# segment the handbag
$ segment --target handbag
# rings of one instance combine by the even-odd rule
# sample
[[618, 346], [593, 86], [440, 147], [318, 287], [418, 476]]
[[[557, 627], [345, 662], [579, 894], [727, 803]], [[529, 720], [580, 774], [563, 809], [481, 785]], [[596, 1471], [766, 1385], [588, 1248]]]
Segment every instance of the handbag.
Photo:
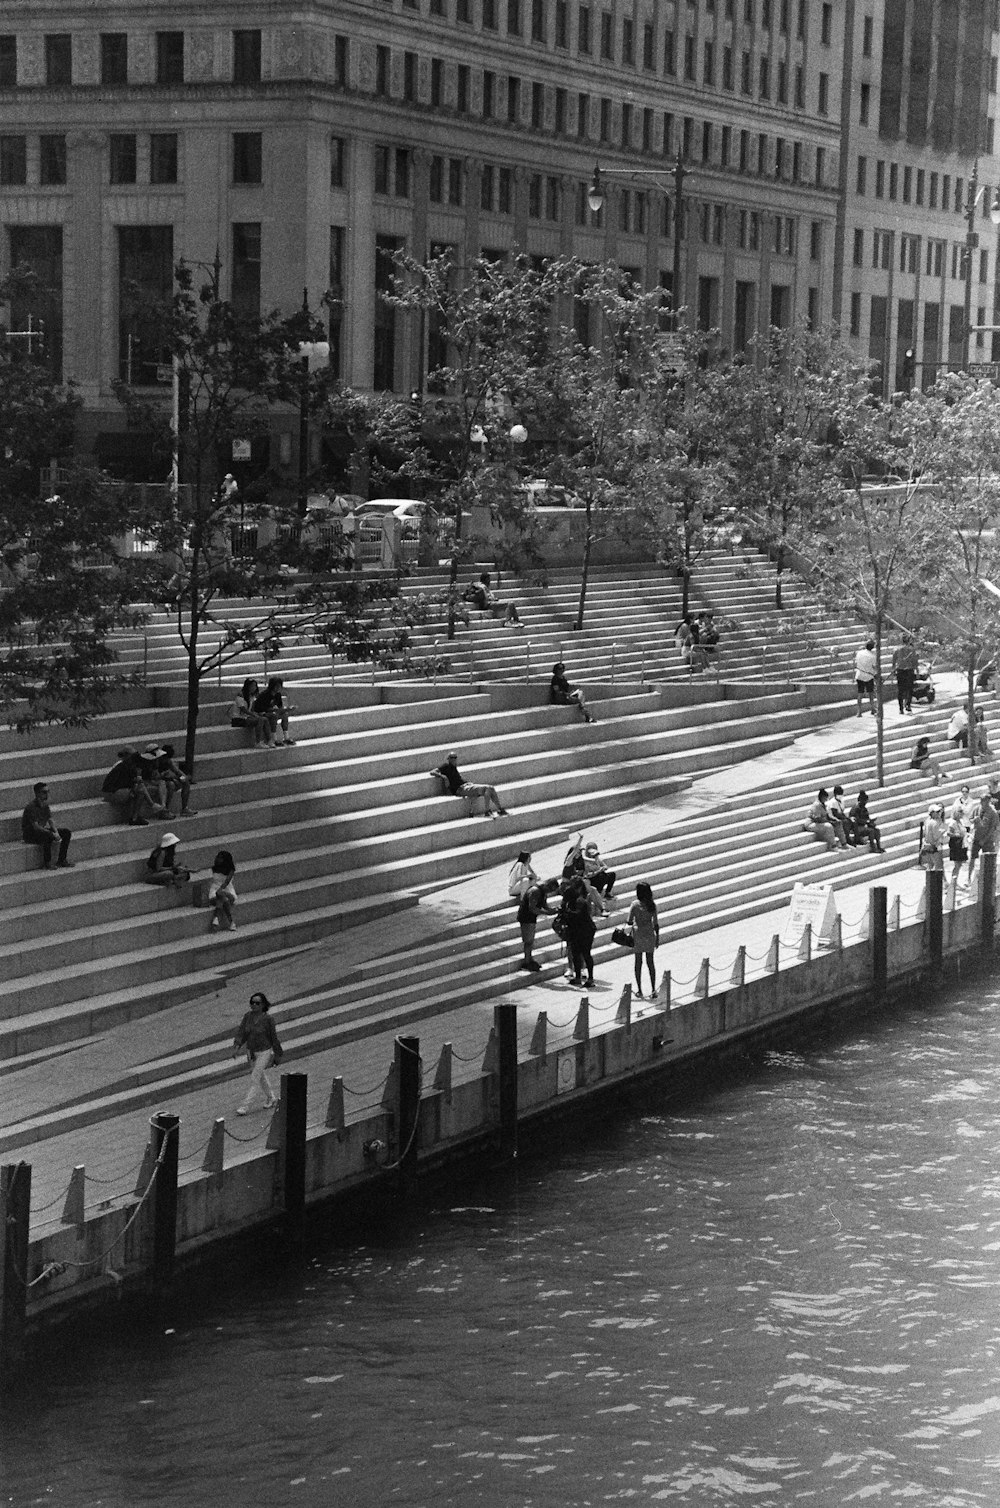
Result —
[[611, 935], [611, 939], [613, 943], [623, 948], [632, 949], [634, 946], [634, 933], [632, 929], [625, 927], [619, 926], [614, 928]]
[[552, 930], [560, 940], [565, 940], [568, 934], [569, 929], [568, 920], [562, 912], [557, 913], [552, 922]]

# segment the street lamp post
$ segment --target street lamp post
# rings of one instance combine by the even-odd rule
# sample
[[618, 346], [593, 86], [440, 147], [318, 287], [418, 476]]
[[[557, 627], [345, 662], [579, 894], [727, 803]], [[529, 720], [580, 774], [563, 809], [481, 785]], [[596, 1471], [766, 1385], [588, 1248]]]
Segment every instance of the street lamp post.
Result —
[[[975, 213], [979, 202], [988, 189], [987, 185], [978, 186], [978, 157], [974, 164], [972, 177], [970, 181], [966, 213], [964, 316], [964, 352], [963, 369], [967, 369], [971, 362], [972, 306], [973, 255], [978, 246], [978, 235], [975, 229]], [[990, 211], [990, 218], [994, 226], [1000, 226], [1000, 189], [997, 189]]]
[[[684, 229], [684, 180], [689, 171], [684, 165], [682, 154], [678, 151], [673, 170], [674, 235], [671, 298], [671, 328], [676, 331], [679, 327], [679, 310], [683, 302], [681, 286], [682, 270], [682, 244]], [[594, 214], [598, 214], [606, 200], [602, 184], [602, 175], [618, 178], [648, 177], [662, 179], [667, 175], [665, 171], [654, 169], [620, 169], [595, 163], [593, 180], [587, 196], [589, 207]]]

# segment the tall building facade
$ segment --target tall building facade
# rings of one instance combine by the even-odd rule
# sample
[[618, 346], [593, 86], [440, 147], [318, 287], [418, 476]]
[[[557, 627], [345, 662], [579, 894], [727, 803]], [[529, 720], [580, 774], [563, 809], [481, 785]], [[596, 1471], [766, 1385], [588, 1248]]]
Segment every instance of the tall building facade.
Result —
[[[396, 315], [382, 299], [397, 248], [421, 256], [449, 246], [459, 268], [478, 254], [614, 258], [644, 286], [671, 289], [680, 230], [678, 300], [732, 352], [770, 324], [840, 322], [894, 386], [902, 352], [918, 345], [918, 377], [957, 355], [956, 306], [964, 310], [965, 200], [978, 150], [981, 182], [992, 181], [997, 19], [981, 0], [351, 0], [236, 0], [185, 4], [172, 0], [7, 0], [0, 18], [0, 268], [30, 264], [45, 288], [32, 306], [8, 311], [12, 330], [45, 328], [44, 359], [79, 386], [94, 432], [121, 428], [111, 384], [119, 376], [154, 389], [170, 377], [131, 317], [129, 288], [169, 291], [175, 261], [220, 265], [222, 292], [247, 309], [293, 309], [331, 289], [330, 355], [343, 381], [364, 388], [418, 391], [441, 334]], [[976, 324], [993, 317], [996, 237], [985, 217], [972, 269]], [[606, 201], [597, 215], [587, 205], [595, 164], [602, 169]], [[679, 153], [685, 167], [679, 226], [674, 167]]]

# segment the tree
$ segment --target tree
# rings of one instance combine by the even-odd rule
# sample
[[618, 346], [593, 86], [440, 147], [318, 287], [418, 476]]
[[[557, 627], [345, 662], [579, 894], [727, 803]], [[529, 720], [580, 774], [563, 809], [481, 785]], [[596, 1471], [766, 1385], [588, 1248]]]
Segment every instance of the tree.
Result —
[[[72, 389], [55, 384], [45, 368], [9, 336], [0, 335], [0, 499], [0, 713], [23, 733], [42, 723], [82, 724], [108, 706], [110, 696], [123, 684], [107, 639], [114, 629], [141, 622], [142, 575], [122, 560], [117, 546], [127, 530], [143, 522], [135, 494], [95, 469], [81, 466], [73, 458], [79, 399]], [[18, 270], [0, 285], [0, 302], [7, 303], [25, 294], [33, 278]], [[48, 466], [58, 467], [54, 486]]]
[[839, 409], [843, 385], [855, 389], [859, 374], [857, 359], [831, 335], [799, 326], [786, 330], [773, 329], [751, 342], [745, 357], [714, 374], [712, 400], [717, 415], [723, 485], [736, 515], [773, 554], [776, 568], [775, 608], [782, 609], [782, 580], [791, 533], [807, 533], [810, 516], [821, 516], [840, 489], [840, 460], [835, 443], [834, 417]]
[[976, 379], [965, 372], [946, 374], [930, 393], [916, 395], [904, 406], [903, 419], [922, 460], [922, 475], [930, 494], [927, 548], [918, 582], [940, 638], [954, 648], [967, 678], [969, 725], [969, 758], [976, 762], [975, 697], [978, 671], [1000, 654], [1000, 546], [996, 527], [1000, 504], [1000, 393], [990, 381]]
[[[267, 477], [240, 493], [226, 473], [233, 440], [267, 433], [276, 407], [304, 403], [312, 413], [323, 403], [325, 374], [319, 373], [304, 390], [300, 344], [320, 341], [322, 326], [305, 306], [288, 318], [273, 310], [260, 316], [246, 314], [218, 294], [217, 278], [195, 290], [190, 268], [182, 263], [176, 269], [174, 294], [166, 305], [147, 305], [138, 316], [162, 345], [164, 357], [174, 364], [179, 395], [176, 452], [181, 481], [171, 489], [170, 504], [154, 529], [164, 564], [153, 596], [171, 609], [187, 661], [187, 707], [185, 761], [194, 770], [202, 682], [245, 651], [256, 650], [273, 660], [293, 642], [318, 641], [350, 660], [388, 658], [400, 651], [399, 631], [414, 615], [401, 599], [397, 580], [354, 579], [342, 531], [334, 524], [318, 534], [300, 524], [298, 499], [279, 503]], [[131, 423], [158, 435], [165, 454], [169, 454], [172, 437], [167, 415], [121, 384], [117, 392]], [[221, 598], [241, 597], [259, 606], [236, 621], [218, 611]], [[238, 523], [240, 549], [234, 553], [231, 541]]]
[[458, 267], [447, 253], [422, 263], [401, 254], [397, 259], [398, 276], [386, 302], [419, 320], [432, 351], [421, 415], [422, 433], [435, 444], [436, 460], [428, 469], [424, 484], [433, 489], [439, 515], [454, 520], [448, 543], [450, 558], [449, 639], [455, 631], [458, 566], [481, 541], [468, 536], [464, 522], [474, 503], [485, 502], [504, 543], [492, 547], [506, 564], [519, 567], [537, 561], [537, 524], [521, 474], [520, 430], [538, 435], [538, 369], [548, 350], [554, 302], [573, 283], [575, 264], [560, 258], [539, 267], [520, 254], [502, 263], [479, 257], [468, 267]]

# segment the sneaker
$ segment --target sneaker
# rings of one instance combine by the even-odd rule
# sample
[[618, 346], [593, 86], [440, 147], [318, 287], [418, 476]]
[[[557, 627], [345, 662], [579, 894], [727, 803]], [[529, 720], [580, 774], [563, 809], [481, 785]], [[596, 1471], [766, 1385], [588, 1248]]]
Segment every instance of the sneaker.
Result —
[[56, 867], [63, 869], [69, 869], [76, 867], [74, 861], [65, 860], [57, 861]]
[[150, 824], [146, 819], [141, 818], [137, 818], [130, 821], [129, 826], [146, 827]]
[[524, 965], [529, 971], [536, 972], [541, 971], [542, 965], [533, 959]]
[[591, 987], [595, 985], [595, 980], [593, 976], [589, 976], [586, 981], [586, 986]]
[[287, 737], [284, 742], [285, 747], [295, 746], [296, 741]]
[[510, 814], [506, 808], [501, 807], [497, 809], [496, 815], [501, 816], [506, 816]]

